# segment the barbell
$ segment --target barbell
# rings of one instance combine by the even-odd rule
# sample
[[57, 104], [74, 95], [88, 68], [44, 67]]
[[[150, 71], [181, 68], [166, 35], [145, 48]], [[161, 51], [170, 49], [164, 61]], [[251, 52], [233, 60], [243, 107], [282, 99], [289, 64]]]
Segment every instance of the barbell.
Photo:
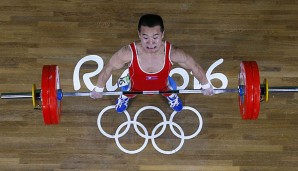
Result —
[[[298, 92], [298, 87], [268, 87], [268, 79], [264, 79], [263, 84], [260, 84], [260, 76], [258, 66], [256, 61], [242, 61], [240, 64], [240, 70], [238, 76], [238, 88], [230, 89], [214, 89], [215, 94], [228, 93], [238, 93], [238, 99], [241, 117], [245, 120], [254, 120], [258, 119], [260, 108], [260, 101], [268, 101], [269, 97], [269, 92]], [[90, 96], [90, 92], [63, 92], [60, 84], [59, 67], [56, 65], [44, 65], [42, 70], [41, 89], [36, 89], [35, 84], [32, 84], [32, 88], [31, 92], [2, 93], [1, 94], [1, 99], [13, 99], [32, 98], [32, 103], [34, 108], [41, 108], [45, 125], [46, 124], [59, 124], [61, 115], [61, 102], [63, 97], [82, 96]], [[180, 90], [158, 91], [139, 91], [133, 92], [129, 91], [125, 91], [103, 92], [103, 96], [129, 94], [152, 94], [175, 93], [186, 94], [203, 93], [202, 89], [194, 89], [192, 90]]]

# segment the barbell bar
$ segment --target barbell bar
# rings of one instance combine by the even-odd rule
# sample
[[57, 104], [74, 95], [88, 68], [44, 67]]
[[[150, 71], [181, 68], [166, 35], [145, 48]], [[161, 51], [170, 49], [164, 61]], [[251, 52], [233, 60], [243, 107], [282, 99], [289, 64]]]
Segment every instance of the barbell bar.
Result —
[[[179, 90], [159, 91], [141, 91], [137, 92], [127, 91], [114, 91], [108, 92], [110, 91], [103, 92], [103, 96], [123, 95], [134, 94], [143, 94], [147, 95], [162, 94], [172, 93], [185, 94], [202, 94], [203, 92], [203, 90], [199, 89], [195, 89], [191, 90]], [[17, 99], [28, 98], [32, 98], [32, 92], [20, 92], [16, 93], [2, 93], [1, 95], [1, 99]], [[60, 97], [85, 97], [90, 96], [90, 92], [63, 92], [62, 89], [59, 89], [57, 90]], [[215, 89], [214, 92], [215, 94], [228, 93], [234, 93], [240, 91], [237, 89]], [[39, 95], [41, 90], [39, 89], [35, 90], [35, 92], [37, 92], [35, 96], [36, 99], [40, 99]]]
[[[108, 92], [110, 91], [103, 92], [103, 96], [123, 95], [132, 94], [144, 94], [148, 95], [161, 94], [173, 93], [184, 94], [202, 94], [204, 90], [200, 89], [194, 89], [192, 90], [179, 90], [159, 91], [142, 91], [138, 92], [126, 91], [114, 91]], [[2, 93], [1, 95], [1, 99], [13, 99], [32, 98], [32, 92], [18, 92], [16, 93]], [[63, 97], [85, 97], [90, 96], [90, 92], [63, 92], [62, 89], [58, 89], [58, 95], [60, 92]], [[296, 87], [270, 87], [267, 92], [298, 92], [298, 88]], [[236, 89], [214, 89], [214, 94], [231, 93], [240, 93], [238, 88]], [[36, 93], [35, 97], [36, 99], [40, 99], [40, 89], [36, 89], [35, 91]], [[261, 91], [261, 95], [265, 95], [262, 93]]]
[[[253, 119], [258, 119], [260, 108], [260, 102], [264, 100], [267, 102], [269, 97], [269, 92], [298, 92], [298, 87], [269, 87], [267, 78], [266, 80], [265, 78], [263, 84], [260, 84], [260, 79], [258, 66], [255, 61], [244, 61], [240, 63], [240, 71], [238, 77], [238, 88], [232, 89], [214, 89], [215, 94], [228, 93], [238, 93], [238, 97], [240, 112], [244, 120]], [[32, 86], [32, 92], [2, 93], [1, 94], [1, 99], [16, 99], [31, 98], [35, 109], [37, 105], [37, 101], [41, 102], [40, 108], [42, 109], [43, 116], [45, 124], [57, 124], [60, 122], [61, 106], [62, 97], [73, 97], [77, 96], [82, 97], [90, 96], [90, 92], [63, 92], [60, 85], [59, 69], [57, 65], [44, 65], [42, 71], [41, 89], [36, 89], [35, 83]], [[103, 92], [104, 96], [128, 94], [161, 94], [168, 93], [191, 94], [196, 94], [203, 93], [203, 90], [199, 89], [195, 89], [191, 90], [180, 90], [158, 91], [136, 91], [138, 92], [123, 91]]]

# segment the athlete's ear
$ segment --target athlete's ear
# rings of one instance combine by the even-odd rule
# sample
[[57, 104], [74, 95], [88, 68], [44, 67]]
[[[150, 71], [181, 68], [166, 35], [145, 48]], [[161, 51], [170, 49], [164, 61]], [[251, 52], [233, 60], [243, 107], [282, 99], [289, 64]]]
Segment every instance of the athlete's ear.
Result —
[[162, 40], [164, 37], [164, 32], [166, 31], [163, 31], [162, 34]]

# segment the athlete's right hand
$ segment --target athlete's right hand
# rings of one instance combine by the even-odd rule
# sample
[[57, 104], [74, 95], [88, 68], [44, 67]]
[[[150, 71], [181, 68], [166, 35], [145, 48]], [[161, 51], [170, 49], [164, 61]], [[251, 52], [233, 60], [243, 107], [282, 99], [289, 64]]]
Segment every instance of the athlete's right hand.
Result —
[[103, 97], [103, 92], [99, 92], [95, 91], [95, 87], [92, 91], [91, 93], [90, 91], [90, 97], [94, 99], [98, 99]]

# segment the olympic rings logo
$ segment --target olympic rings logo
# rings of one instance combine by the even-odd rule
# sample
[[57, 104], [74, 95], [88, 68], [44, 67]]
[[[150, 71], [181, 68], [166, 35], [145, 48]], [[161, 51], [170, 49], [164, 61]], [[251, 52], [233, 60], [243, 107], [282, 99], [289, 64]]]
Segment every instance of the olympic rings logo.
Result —
[[[137, 111], [132, 121], [128, 112], [124, 111], [127, 121], [121, 124], [116, 130], [114, 135], [109, 134], [105, 131], [103, 129], [101, 125], [101, 119], [103, 115], [107, 110], [114, 109], [116, 105], [112, 105], [108, 106], [101, 111], [98, 116], [97, 122], [99, 130], [106, 137], [115, 139], [115, 141], [120, 150], [126, 153], [131, 154], [135, 154], [140, 152], [145, 149], [147, 145], [149, 140], [151, 140], [153, 147], [159, 152], [165, 154], [171, 154], [175, 153], [181, 149], [183, 145], [185, 140], [193, 138], [199, 134], [201, 130], [203, 125], [203, 121], [201, 115], [197, 110], [193, 108], [188, 106], [184, 106], [182, 110], [189, 110], [195, 113], [199, 119], [198, 128], [192, 135], [185, 136], [183, 129], [177, 123], [173, 122], [173, 120], [177, 112], [175, 111], [172, 113], [169, 120], [167, 120], [165, 114], [158, 108], [154, 106], [147, 106], [143, 107]], [[119, 142], [119, 138], [123, 137], [130, 129], [131, 125], [133, 125], [134, 129], [139, 136], [145, 139], [144, 144], [139, 148], [135, 150], [128, 150], [123, 147]], [[168, 124], [171, 131], [176, 137], [181, 139], [180, 143], [175, 149], [168, 151], [162, 149], [157, 146], [155, 139], [161, 136], [165, 131]], [[163, 121], [156, 125], [153, 129], [151, 135], [149, 135], [147, 128], [141, 123], [137, 121], [139, 116], [144, 110], [154, 110], [158, 112], [161, 116]], [[125, 125], [126, 127], [123, 132], [120, 132]], [[156, 131], [161, 127], [162, 127], [160, 131], [157, 134]], [[142, 129], [144, 133], [139, 130], [138, 125]], [[179, 130], [178, 134], [174, 128], [175, 127]]]

